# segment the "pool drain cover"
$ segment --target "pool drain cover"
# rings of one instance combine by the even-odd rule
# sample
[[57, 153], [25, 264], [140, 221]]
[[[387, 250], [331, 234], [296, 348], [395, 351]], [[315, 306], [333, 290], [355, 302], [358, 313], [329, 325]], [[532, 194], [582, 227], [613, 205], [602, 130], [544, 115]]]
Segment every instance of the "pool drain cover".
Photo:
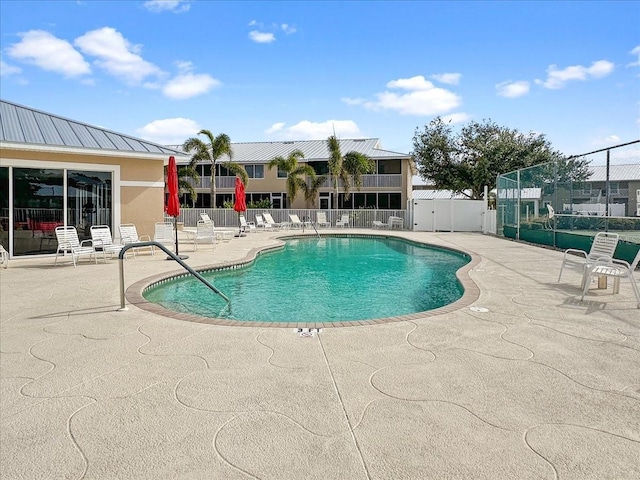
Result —
[[474, 312], [485, 313], [490, 311], [488, 309], [484, 307], [473, 306], [468, 308]]

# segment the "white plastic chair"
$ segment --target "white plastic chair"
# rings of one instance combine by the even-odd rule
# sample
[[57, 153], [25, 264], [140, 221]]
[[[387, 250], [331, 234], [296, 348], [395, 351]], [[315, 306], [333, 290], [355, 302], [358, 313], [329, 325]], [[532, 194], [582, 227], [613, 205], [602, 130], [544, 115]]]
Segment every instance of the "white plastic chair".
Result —
[[609, 258], [601, 258], [594, 263], [592, 267], [588, 269], [586, 281], [583, 290], [581, 300], [582, 301], [587, 293], [593, 277], [605, 276], [614, 278], [613, 294], [619, 293], [620, 278], [625, 278], [629, 279], [637, 301], [637, 308], [640, 308], [640, 292], [634, 276], [634, 271], [640, 261], [640, 249], [631, 264], [627, 263], [626, 261]]
[[125, 245], [114, 243], [109, 225], [92, 225], [90, 228], [90, 232], [94, 249], [96, 252], [101, 252], [106, 263], [106, 254], [108, 253], [112, 259], [114, 254], [119, 254], [119, 253]]
[[330, 223], [327, 220], [326, 213], [324, 212], [319, 212], [317, 213], [316, 222], [316, 226], [319, 227], [326, 227], [326, 228], [330, 227]]
[[216, 236], [214, 229], [214, 222], [208, 223], [202, 220], [197, 222], [196, 231], [193, 237], [194, 247], [194, 252], [198, 247], [198, 240], [204, 240], [208, 241], [212, 244], [212, 248], [214, 248], [215, 250]]
[[6, 270], [8, 267], [9, 257], [8, 253], [2, 245], [0, 245], [0, 261]]
[[272, 227], [280, 229], [285, 229], [289, 228], [290, 224], [289, 222], [281, 222], [279, 223], [274, 221], [274, 220], [270, 213], [264, 212], [263, 214], [265, 221], [271, 225]]
[[174, 231], [173, 224], [166, 222], [155, 222], [154, 237], [154, 241], [172, 246], [175, 251], [175, 235]]
[[[119, 227], [120, 237], [124, 245], [146, 241], [150, 241], [151, 239], [149, 235], [138, 236], [137, 227], [133, 224], [120, 224]], [[136, 247], [129, 249], [134, 253], [134, 258], [138, 251], [142, 249], [150, 249], [152, 255], [156, 254], [155, 253], [155, 248], [152, 246], [146, 246], [142, 247]]]
[[239, 215], [240, 226], [242, 231], [245, 232], [248, 230], [251, 232], [256, 233], [256, 226], [254, 222], [248, 222], [245, 217], [244, 215]]
[[97, 264], [97, 256], [91, 240], [85, 240], [80, 242], [76, 228], [72, 226], [60, 226], [55, 229], [56, 238], [58, 243], [54, 265], [57, 265], [57, 259], [60, 254], [65, 255], [67, 252], [71, 254], [74, 267], [76, 267], [78, 258], [83, 255], [93, 256], [96, 264]]
[[598, 259], [612, 259], [620, 237], [617, 233], [603, 232], [599, 232], [595, 236], [589, 253], [578, 249], [569, 249], [565, 250], [558, 280], [559, 283], [567, 260], [571, 259], [575, 259], [575, 255], [582, 257], [579, 261], [583, 271], [583, 276], [581, 288], [584, 288], [588, 270]]
[[301, 228], [304, 226], [308, 226], [310, 222], [302, 222], [297, 214], [289, 214], [290, 224], [291, 228]]
[[344, 214], [340, 217], [342, 218], [336, 222], [336, 227], [349, 227], [349, 216], [348, 214]]
[[262, 215], [258, 214], [255, 215], [256, 223], [256, 227], [259, 231], [261, 228], [264, 232], [265, 231], [274, 227], [270, 224], [265, 222]]

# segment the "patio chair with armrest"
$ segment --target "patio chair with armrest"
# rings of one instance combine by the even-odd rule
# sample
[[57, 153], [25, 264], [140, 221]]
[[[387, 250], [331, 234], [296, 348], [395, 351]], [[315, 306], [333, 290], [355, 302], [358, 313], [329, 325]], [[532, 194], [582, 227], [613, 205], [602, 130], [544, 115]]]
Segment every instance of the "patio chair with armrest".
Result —
[[298, 228], [307, 227], [311, 226], [311, 222], [307, 220], [302, 221], [297, 214], [289, 214], [291, 228]]
[[596, 261], [602, 258], [613, 258], [619, 239], [618, 233], [604, 232], [598, 232], [595, 236], [591, 247], [588, 253], [579, 249], [569, 249], [565, 250], [558, 279], [559, 283], [562, 276], [563, 271], [568, 260], [580, 257], [577, 262], [582, 271], [583, 278], [582, 279], [581, 288], [584, 288], [589, 268], [594, 265]]
[[175, 241], [174, 224], [167, 222], [156, 222], [154, 230], [154, 236], [153, 240], [171, 247], [175, 250]]
[[209, 223], [202, 220], [197, 222], [196, 230], [193, 235], [194, 251], [198, 248], [198, 240], [204, 240], [211, 243], [214, 250], [215, 248], [216, 238], [216, 234], [213, 222]]
[[640, 291], [634, 276], [634, 272], [640, 261], [640, 249], [639, 249], [632, 263], [608, 257], [601, 257], [588, 269], [587, 276], [583, 289], [581, 302], [588, 291], [592, 278], [601, 276], [605, 276], [614, 278], [613, 294], [619, 293], [620, 278], [627, 278], [630, 282], [637, 301], [637, 308], [640, 308]]
[[0, 262], [4, 267], [5, 269], [8, 268], [9, 257], [8, 253], [2, 245], [0, 245]]
[[257, 230], [260, 230], [265, 231], [269, 229], [274, 227], [270, 224], [265, 222], [262, 215], [260, 214], [256, 214], [255, 217], [255, 221]]
[[93, 256], [96, 264], [97, 264], [97, 256], [91, 240], [84, 240], [80, 242], [76, 228], [73, 226], [60, 226], [55, 229], [56, 238], [58, 243], [54, 265], [56, 265], [58, 257], [61, 253], [63, 256], [67, 253], [71, 254], [74, 267], [76, 267], [78, 258], [84, 255], [89, 257]]
[[125, 245], [114, 243], [109, 225], [92, 225], [90, 228], [90, 232], [93, 246], [96, 253], [101, 252], [106, 263], [106, 256], [108, 253], [111, 259], [114, 254], [119, 254], [119, 253]]
[[326, 227], [326, 228], [330, 227], [330, 222], [327, 221], [326, 213], [324, 212], [319, 212], [317, 213], [316, 222], [316, 226], [319, 227]]
[[[139, 236], [137, 230], [136, 225], [132, 224], [120, 224], [119, 227], [120, 237], [123, 244], [126, 245], [140, 242], [149, 241], [152, 239], [149, 235], [145, 235]], [[152, 246], [145, 246], [141, 247], [134, 247], [130, 249], [133, 253], [135, 257], [139, 250], [145, 249], [149, 249], [152, 255], [155, 255], [155, 248]]]
[[271, 214], [266, 212], [263, 213], [263, 214], [265, 221], [273, 227], [279, 229], [285, 229], [289, 228], [290, 224], [289, 222], [275, 222]]
[[239, 215], [240, 227], [240, 228], [242, 232], [246, 232], [248, 229], [250, 233], [251, 232], [256, 233], [256, 227], [255, 223], [251, 221], [247, 221], [245, 216], [243, 215]]
[[341, 219], [336, 222], [336, 227], [349, 227], [349, 215], [347, 214], [343, 214], [342, 216], [341, 214]]

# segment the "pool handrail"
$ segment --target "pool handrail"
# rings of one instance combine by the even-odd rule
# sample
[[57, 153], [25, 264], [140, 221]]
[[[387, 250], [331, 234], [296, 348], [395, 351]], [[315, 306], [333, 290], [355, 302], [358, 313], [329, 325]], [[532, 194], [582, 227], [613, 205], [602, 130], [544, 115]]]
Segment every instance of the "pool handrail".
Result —
[[118, 258], [119, 260], [120, 297], [120, 303], [121, 305], [118, 311], [126, 311], [124, 287], [124, 256], [127, 250], [131, 248], [136, 248], [150, 246], [158, 247], [179, 264], [192, 275], [225, 300], [230, 307], [230, 301], [228, 297], [211, 284], [200, 274], [185, 263], [184, 263], [182, 259], [172, 252], [164, 245], [162, 243], [154, 241], [145, 241], [143, 242], [139, 242], [127, 244], [120, 250]]

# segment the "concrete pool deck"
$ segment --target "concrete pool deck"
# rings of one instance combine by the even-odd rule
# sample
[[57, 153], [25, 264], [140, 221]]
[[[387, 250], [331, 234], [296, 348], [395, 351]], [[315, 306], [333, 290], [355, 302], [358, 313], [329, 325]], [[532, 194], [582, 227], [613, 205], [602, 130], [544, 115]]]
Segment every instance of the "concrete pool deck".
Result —
[[[116, 311], [120, 305], [118, 260], [95, 264], [82, 259], [76, 269], [66, 260], [54, 268], [52, 258], [11, 260], [8, 270], [0, 269], [0, 476], [3, 480], [48, 478], [99, 479], [559, 479], [640, 479], [640, 312], [628, 282], [622, 281], [619, 295], [593, 287], [584, 302], [580, 302], [580, 274], [569, 269], [556, 284], [563, 253], [475, 233], [430, 233], [348, 229], [325, 231], [335, 233], [387, 234], [468, 251], [479, 260], [468, 272], [480, 295], [473, 303], [436, 315], [416, 315], [404, 321], [324, 329], [313, 337], [301, 336], [293, 328], [243, 327], [186, 322], [130, 306], [127, 312]], [[259, 246], [276, 245], [278, 232], [265, 232], [192, 251], [191, 245], [180, 246], [194, 267], [243, 259]], [[125, 262], [126, 286], [155, 275], [177, 270], [162, 254], [142, 254]], [[304, 320], [304, 305], [291, 316]]]

